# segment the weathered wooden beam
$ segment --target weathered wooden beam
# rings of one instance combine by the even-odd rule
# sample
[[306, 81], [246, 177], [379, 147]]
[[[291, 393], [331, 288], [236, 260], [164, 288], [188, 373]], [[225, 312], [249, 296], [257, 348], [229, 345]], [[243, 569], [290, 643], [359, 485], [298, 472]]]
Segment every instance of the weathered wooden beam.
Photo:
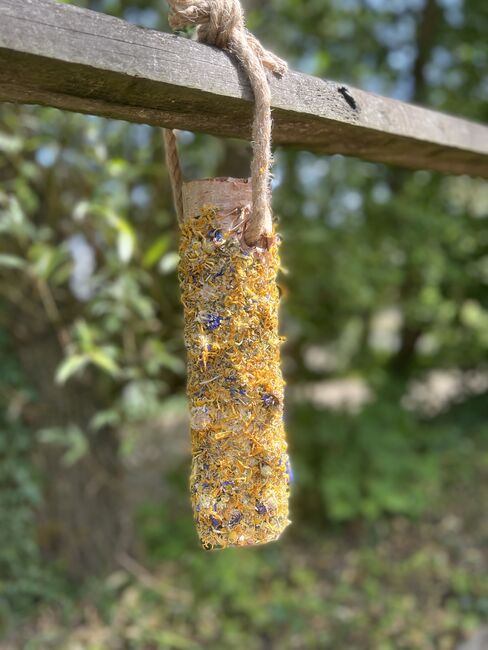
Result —
[[[229, 54], [187, 39], [138, 27], [106, 15], [49, 0], [0, 0], [0, 101], [38, 104], [147, 124], [206, 132], [218, 135], [249, 138], [252, 112], [252, 94], [245, 78]], [[488, 127], [465, 120], [379, 96], [333, 82], [290, 71], [284, 78], [271, 80], [275, 143], [294, 146], [318, 152], [339, 153], [416, 169], [429, 169], [449, 173], [488, 176]]]

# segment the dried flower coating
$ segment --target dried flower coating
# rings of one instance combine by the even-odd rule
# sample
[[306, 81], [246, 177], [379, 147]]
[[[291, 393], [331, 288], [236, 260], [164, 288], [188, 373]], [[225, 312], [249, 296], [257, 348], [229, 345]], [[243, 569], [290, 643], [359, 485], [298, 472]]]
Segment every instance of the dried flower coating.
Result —
[[192, 446], [191, 497], [198, 534], [205, 549], [259, 544], [276, 540], [288, 524], [288, 505], [290, 469], [283, 423], [283, 381], [280, 368], [280, 338], [278, 334], [279, 295], [276, 280], [279, 263], [277, 238], [270, 238], [267, 249], [247, 248], [243, 242], [243, 212], [222, 216], [214, 209], [205, 207], [197, 215], [188, 217], [182, 227], [180, 277], [185, 317], [185, 340], [188, 357], [188, 397], [190, 405]]

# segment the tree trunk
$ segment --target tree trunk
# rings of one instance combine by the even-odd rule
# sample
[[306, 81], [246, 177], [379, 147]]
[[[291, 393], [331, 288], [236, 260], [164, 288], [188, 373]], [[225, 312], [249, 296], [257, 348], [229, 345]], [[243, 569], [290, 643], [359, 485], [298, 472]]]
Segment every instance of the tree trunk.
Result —
[[41, 443], [38, 447], [38, 461], [44, 478], [45, 490], [44, 504], [39, 516], [39, 538], [41, 549], [49, 561], [59, 561], [71, 577], [77, 578], [106, 573], [116, 566], [118, 554], [126, 550], [130, 542], [129, 525], [124, 509], [124, 483], [123, 470], [119, 454], [119, 436], [114, 429], [107, 427], [94, 433], [89, 430], [89, 423], [98, 409], [96, 391], [88, 383], [72, 379], [63, 387], [56, 385], [54, 379], [56, 369], [62, 358], [61, 350], [55, 333], [49, 327], [41, 333], [29, 331], [29, 337], [25, 337], [26, 329], [22, 328], [24, 336], [16, 339], [17, 355], [28, 381], [37, 393], [35, 406], [28, 413], [28, 423], [32, 430], [56, 428], [61, 430], [76, 427], [84, 434], [87, 445], [86, 454], [70, 465], [63, 459], [67, 447]]

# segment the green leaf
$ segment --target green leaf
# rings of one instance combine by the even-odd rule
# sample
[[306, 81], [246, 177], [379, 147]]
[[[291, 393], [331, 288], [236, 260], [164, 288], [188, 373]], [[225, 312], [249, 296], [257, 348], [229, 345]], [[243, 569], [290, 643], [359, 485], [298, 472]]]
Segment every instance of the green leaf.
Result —
[[178, 253], [174, 252], [169, 252], [168, 254], [164, 255], [161, 259], [158, 267], [162, 274], [168, 274], [174, 271], [178, 265], [180, 257], [179, 257]]
[[123, 263], [127, 263], [132, 259], [137, 242], [136, 234], [130, 223], [123, 219], [115, 215], [112, 215], [111, 222], [117, 232], [117, 251], [119, 258]]
[[55, 380], [57, 384], [64, 384], [69, 378], [78, 373], [86, 366], [89, 360], [87, 355], [82, 355], [76, 354], [66, 358], [59, 366], [56, 372]]
[[181, 358], [169, 352], [163, 342], [156, 340], [149, 340], [144, 348], [144, 357], [146, 360], [145, 367], [148, 373], [152, 375], [159, 375], [161, 368], [167, 368], [178, 374], [184, 373], [185, 369], [185, 364]]
[[69, 426], [66, 432], [66, 439], [65, 444], [67, 448], [62, 457], [62, 461], [66, 466], [70, 466], [74, 464], [86, 454], [88, 450], [88, 442], [86, 436], [80, 428], [75, 426]]
[[166, 367], [174, 372], [179, 374], [185, 372], [185, 363], [178, 357], [166, 351], [160, 351], [158, 360], [161, 366]]
[[135, 239], [133, 235], [129, 232], [122, 229], [118, 234], [117, 239], [117, 250], [119, 258], [122, 262], [127, 263], [130, 261], [133, 255], [135, 246]]
[[170, 241], [168, 236], [162, 236], [155, 241], [146, 251], [143, 258], [143, 264], [145, 268], [150, 268], [156, 264], [161, 258], [167, 250], [169, 246]]
[[100, 411], [91, 419], [89, 427], [93, 431], [98, 431], [103, 428], [107, 426], [112, 426], [116, 425], [120, 423], [120, 416], [119, 412], [115, 409], [109, 409]]
[[35, 275], [44, 280], [48, 281], [60, 267], [70, 261], [69, 253], [64, 246], [54, 247], [41, 243], [37, 243], [29, 249], [29, 257], [33, 262], [33, 271]]
[[74, 208], [73, 213], [73, 219], [76, 221], [83, 221], [89, 212], [91, 207], [90, 202], [86, 200], [82, 200], [77, 203]]
[[6, 197], [0, 197], [2, 199], [0, 205], [2, 208], [0, 211], [0, 233], [6, 233], [23, 240], [34, 236], [35, 230], [32, 225], [28, 220], [21, 205], [16, 197], [7, 195]]
[[18, 136], [14, 136], [0, 131], [0, 151], [1, 151], [7, 154], [11, 153], [12, 154], [18, 153], [22, 150], [23, 140]]
[[86, 436], [78, 426], [72, 425], [66, 427], [55, 427], [43, 429], [37, 432], [39, 441], [44, 444], [51, 444], [66, 449], [62, 457], [62, 461], [66, 466], [70, 466], [74, 464], [86, 454], [88, 450], [88, 442]]
[[26, 263], [23, 259], [16, 256], [11, 255], [7, 254], [0, 254], [0, 266], [11, 268], [16, 268], [18, 269], [26, 267]]
[[99, 348], [93, 348], [88, 354], [90, 361], [100, 368], [108, 373], [113, 376], [117, 375], [120, 371], [119, 367], [116, 363], [103, 349]]
[[84, 320], [79, 320], [76, 324], [75, 329], [75, 333], [76, 337], [79, 341], [83, 350], [89, 351], [93, 347], [94, 343], [94, 332], [92, 327]]
[[108, 206], [101, 204], [94, 203], [90, 205], [90, 211], [93, 216], [101, 219], [102, 226], [108, 225], [115, 230], [116, 234], [117, 253], [120, 260], [124, 263], [129, 262], [132, 258], [137, 245], [137, 235], [133, 227], [127, 220], [120, 217], [115, 210]]

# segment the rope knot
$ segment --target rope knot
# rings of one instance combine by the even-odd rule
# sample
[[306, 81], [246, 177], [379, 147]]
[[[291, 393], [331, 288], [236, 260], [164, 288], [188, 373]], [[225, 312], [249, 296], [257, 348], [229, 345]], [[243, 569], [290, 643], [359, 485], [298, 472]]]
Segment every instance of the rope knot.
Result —
[[231, 50], [239, 56], [240, 51], [244, 48], [251, 50], [257, 57], [260, 64], [282, 77], [288, 68], [286, 62], [263, 48], [257, 39], [246, 29], [243, 11], [239, 0], [167, 0], [170, 8], [168, 21], [171, 28], [176, 32], [190, 26], [197, 26], [197, 36], [199, 41], [225, 49]]
[[209, 2], [210, 8], [209, 19], [208, 23], [200, 26], [198, 34], [200, 41], [222, 48], [229, 48], [231, 44], [232, 38], [236, 32], [244, 32], [245, 28], [243, 12], [239, 0], [214, 0], [214, 2]]
[[234, 32], [241, 32], [245, 31], [243, 11], [238, 0], [170, 0], [170, 7], [169, 24], [173, 30], [178, 30], [188, 26], [198, 25], [198, 41], [222, 48], [229, 48]]

